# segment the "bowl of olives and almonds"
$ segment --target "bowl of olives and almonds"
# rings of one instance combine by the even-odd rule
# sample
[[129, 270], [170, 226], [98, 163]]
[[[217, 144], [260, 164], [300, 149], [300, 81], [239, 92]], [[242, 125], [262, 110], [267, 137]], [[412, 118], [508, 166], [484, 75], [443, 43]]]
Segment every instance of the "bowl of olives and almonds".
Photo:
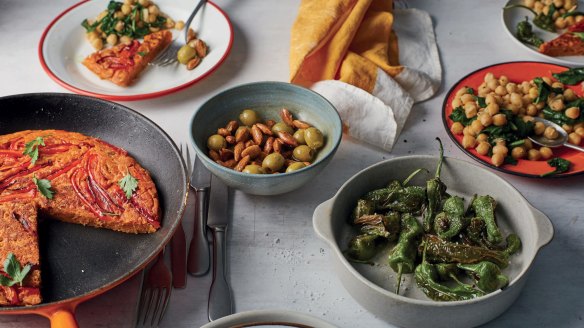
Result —
[[313, 91], [292, 84], [280, 82], [259, 82], [239, 86], [221, 93], [208, 100], [194, 115], [191, 122], [191, 138], [198, 157], [210, 171], [230, 186], [250, 194], [265, 195], [273, 195], [288, 192], [298, 188], [307, 182], [317, 177], [318, 173], [328, 164], [340, 143], [342, 132], [341, 120], [335, 108], [325, 99]]

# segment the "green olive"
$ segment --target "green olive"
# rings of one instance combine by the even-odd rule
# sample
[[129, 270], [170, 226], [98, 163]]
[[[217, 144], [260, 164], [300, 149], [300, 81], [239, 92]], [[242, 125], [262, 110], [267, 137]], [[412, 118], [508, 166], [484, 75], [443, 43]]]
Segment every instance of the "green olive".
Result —
[[248, 165], [244, 168], [242, 172], [244, 173], [253, 174], [265, 174], [266, 172], [264, 168], [258, 165], [255, 165], [251, 164], [253, 165]]
[[210, 136], [207, 141], [207, 147], [212, 150], [218, 151], [226, 147], [226, 141], [224, 137], [218, 134], [217, 134]]
[[293, 134], [294, 132], [292, 128], [288, 125], [282, 122], [280, 122], [275, 124], [274, 124], [271, 129], [273, 133], [277, 135], [278, 132], [283, 131], [281, 132], [286, 132], [290, 134]]
[[192, 59], [197, 56], [196, 50], [188, 45], [185, 45], [181, 47], [177, 53], [177, 58], [180, 63], [185, 65]]
[[309, 162], [313, 160], [312, 159], [314, 155], [314, 150], [308, 146], [306, 145], [301, 145], [294, 148], [293, 152], [293, 156], [295, 160], [301, 161], [305, 161]]
[[294, 162], [287, 167], [286, 172], [290, 172], [298, 170], [303, 168], [307, 166], [304, 163], [300, 162]]
[[304, 135], [305, 133], [305, 129], [298, 129], [293, 135], [294, 139], [301, 145], [305, 145], [306, 143]]
[[323, 135], [321, 131], [313, 127], [306, 129], [304, 135], [306, 143], [309, 147], [313, 149], [317, 149], [321, 148], [324, 144], [324, 139]]
[[247, 126], [251, 126], [256, 123], [260, 121], [259, 115], [254, 110], [248, 109], [246, 109], [242, 111], [242, 112], [239, 116], [240, 121], [245, 125]]
[[262, 167], [268, 169], [272, 172], [276, 172], [280, 170], [284, 165], [285, 164], [285, 160], [283, 156], [279, 153], [272, 153], [268, 155], [267, 155], [262, 162]]

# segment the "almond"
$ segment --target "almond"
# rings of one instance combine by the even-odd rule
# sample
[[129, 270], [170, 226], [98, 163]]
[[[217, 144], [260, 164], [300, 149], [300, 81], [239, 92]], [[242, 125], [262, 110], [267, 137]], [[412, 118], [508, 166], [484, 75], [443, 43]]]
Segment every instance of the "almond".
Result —
[[225, 127], [227, 131], [231, 134], [232, 134], [237, 130], [239, 126], [237, 122], [238, 121], [232, 120]]
[[234, 148], [234, 158], [237, 162], [238, 161], [240, 160], [242, 156], [241, 155], [242, 152], [245, 148], [244, 142], [241, 141], [237, 143]]
[[207, 45], [202, 40], [198, 39], [193, 42], [194, 44], [194, 48], [198, 56], [198, 57], [203, 58], [207, 55], [208, 49]]
[[298, 146], [298, 142], [294, 139], [292, 135], [291, 136], [288, 132], [280, 131], [278, 133], [279, 140], [280, 139], [282, 140], [284, 144], [294, 147]]
[[235, 144], [235, 137], [230, 135], [228, 136], [226, 136], [225, 139], [227, 143], [231, 144]]
[[256, 145], [253, 145], [242, 151], [241, 155], [243, 157], [249, 156], [252, 159], [256, 158], [260, 153], [261, 151], [260, 146]]
[[261, 145], [261, 144], [263, 140], [263, 135], [261, 131], [257, 126], [257, 124], [254, 124], [251, 129], [252, 138], [257, 145]]
[[197, 56], [194, 57], [194, 58], [190, 60], [187, 64], [187, 68], [188, 70], [192, 70], [198, 66], [201, 62], [201, 58]]
[[273, 135], [272, 131], [271, 130], [268, 126], [261, 123], [256, 123], [256, 125], [260, 130], [263, 134], [265, 134], [269, 136]]
[[273, 151], [279, 153], [281, 153], [282, 149], [283, 141], [279, 139], [275, 139], [273, 142]]
[[218, 134], [224, 137], [231, 135], [230, 134], [230, 133], [227, 129], [223, 128], [219, 128], [217, 131], [217, 135]]
[[306, 129], [311, 127], [311, 125], [310, 124], [303, 121], [297, 120], [293, 120], [293, 124], [295, 128], [300, 129]]
[[271, 129], [273, 125], [277, 124], [276, 123], [275, 121], [270, 119], [271, 120], [266, 120], [266, 124], [264, 125], [266, 125]]
[[291, 113], [285, 108], [283, 108], [280, 112], [280, 116], [283, 122], [290, 126], [293, 126], [293, 117]]
[[233, 158], [234, 156], [234, 152], [226, 148], [224, 148], [219, 151], [219, 154], [222, 161], [226, 161]]
[[250, 155], [243, 157], [237, 164], [234, 168], [235, 170], [240, 172], [243, 171], [243, 170], [250, 160]]
[[236, 142], [241, 142], [241, 141], [245, 142], [249, 139], [250, 135], [250, 132], [248, 128], [246, 127], [239, 127], [236, 131], [235, 136]]
[[219, 153], [217, 151], [213, 150], [209, 150], [209, 157], [215, 161], [217, 161], [221, 159]]
[[263, 150], [266, 154], [270, 154], [273, 150], [273, 147], [274, 137], [268, 137], [264, 145], [264, 149]]

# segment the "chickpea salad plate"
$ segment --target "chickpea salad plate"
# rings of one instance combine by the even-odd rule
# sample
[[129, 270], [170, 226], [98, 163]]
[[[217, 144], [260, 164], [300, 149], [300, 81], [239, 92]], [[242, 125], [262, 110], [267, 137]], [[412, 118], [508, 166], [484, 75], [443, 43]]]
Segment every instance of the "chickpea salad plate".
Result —
[[[53, 80], [65, 88], [76, 93], [110, 100], [129, 101], [159, 97], [181, 90], [198, 82], [215, 71], [223, 62], [230, 52], [233, 41], [233, 28], [228, 16], [220, 7], [210, 1], [197, 13], [190, 27], [183, 25], [197, 4], [186, 0], [95, 0], [80, 2], [65, 10], [54, 19], [45, 30], [39, 43], [38, 54], [43, 69]], [[179, 53], [181, 61], [174, 64], [162, 67], [149, 64], [164, 48], [170, 41], [184, 43], [185, 30], [190, 31], [192, 47]], [[204, 56], [199, 55], [204, 44]], [[194, 59], [199, 59], [195, 66]]]
[[[537, 145], [530, 139], [539, 137], [555, 140], [561, 137], [561, 132], [567, 134], [567, 142], [573, 145], [582, 146], [584, 138], [584, 101], [581, 83], [584, 78], [577, 73], [583, 70], [578, 68], [573, 69], [555, 64], [536, 62], [508, 62], [485, 67], [472, 72], [453, 85], [444, 100], [442, 118], [448, 134], [458, 147], [471, 157], [481, 163], [499, 171], [520, 176], [540, 178], [551, 178], [572, 176], [584, 173], [584, 153], [563, 146], [551, 148]], [[541, 118], [555, 123], [561, 127], [563, 131], [557, 131], [548, 123], [540, 122], [534, 118]]]
[[584, 2], [576, 0], [510, 0], [503, 7], [501, 16], [504, 29], [515, 42], [530, 53], [546, 61], [571, 66], [584, 66], [584, 34], [580, 33], [584, 28]]

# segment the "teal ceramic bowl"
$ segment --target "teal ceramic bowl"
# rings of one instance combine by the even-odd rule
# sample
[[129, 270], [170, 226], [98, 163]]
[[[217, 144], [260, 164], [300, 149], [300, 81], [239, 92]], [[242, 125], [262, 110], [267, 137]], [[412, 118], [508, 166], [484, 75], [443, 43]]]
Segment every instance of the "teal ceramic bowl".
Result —
[[[201, 106], [192, 117], [190, 127], [191, 140], [197, 155], [207, 169], [225, 182], [229, 186], [250, 194], [261, 195], [273, 195], [285, 193], [296, 189], [317, 176], [330, 161], [340, 144], [342, 133], [341, 119], [333, 105], [317, 93], [302, 87], [288, 83], [280, 82], [258, 82], [238, 86], [220, 93], [213, 97]], [[308, 122], [321, 131], [325, 137], [325, 146], [318, 151], [315, 161], [309, 166], [294, 172], [277, 174], [247, 174], [226, 168], [215, 162], [209, 157], [206, 144], [208, 137], [216, 133], [218, 128], [223, 127], [231, 120], [236, 120], [243, 109], [252, 109], [259, 113], [263, 120], [271, 119], [280, 122], [279, 111], [283, 108], [287, 108], [295, 118]]]

